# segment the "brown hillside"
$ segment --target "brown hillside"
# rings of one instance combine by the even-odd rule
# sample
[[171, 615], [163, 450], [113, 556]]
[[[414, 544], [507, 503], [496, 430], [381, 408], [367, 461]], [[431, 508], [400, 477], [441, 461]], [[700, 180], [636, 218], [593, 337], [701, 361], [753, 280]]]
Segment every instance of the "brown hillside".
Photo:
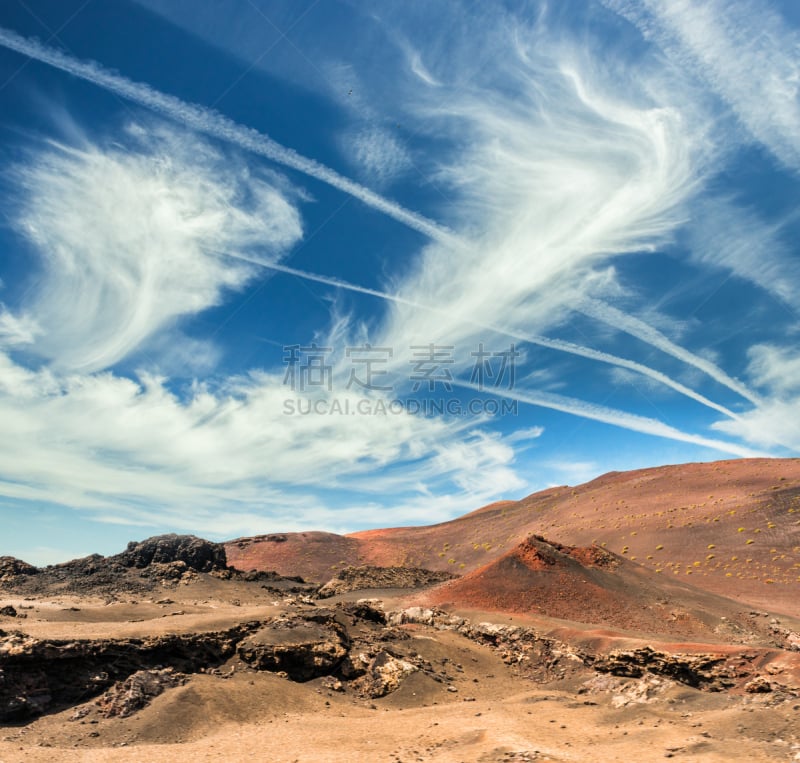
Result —
[[229, 562], [240, 568], [273, 569], [322, 581], [331, 577], [335, 568], [365, 564], [384, 566], [405, 565], [465, 574], [495, 560], [535, 533], [557, 542], [579, 546], [597, 544], [659, 574], [693, 583], [695, 587], [800, 616], [800, 459], [745, 459], [659, 467], [604, 475], [581, 486], [551, 488], [515, 502], [498, 502], [451, 521], [430, 526], [363, 531], [346, 536], [318, 533], [284, 534], [282, 542], [271, 541], [269, 536], [233, 541], [226, 545]]
[[598, 547], [571, 547], [549, 542], [540, 536], [531, 536], [509, 552], [458, 579], [442, 584], [417, 598], [428, 605], [552, 617], [572, 622], [679, 638], [748, 643], [768, 642], [773, 638], [763, 618], [748, 615], [739, 603], [655, 573]]

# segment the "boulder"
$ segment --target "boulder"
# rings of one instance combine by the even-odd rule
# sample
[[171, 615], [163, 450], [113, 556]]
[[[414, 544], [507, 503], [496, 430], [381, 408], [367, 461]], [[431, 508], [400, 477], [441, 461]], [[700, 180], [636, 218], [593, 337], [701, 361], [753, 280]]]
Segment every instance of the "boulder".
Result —
[[286, 673], [291, 680], [304, 681], [329, 675], [335, 671], [347, 654], [349, 645], [349, 639], [345, 630], [331, 615], [316, 615], [312, 617], [280, 617], [268, 622], [260, 629], [243, 640], [238, 646], [237, 653], [241, 660], [257, 670]]
[[406, 660], [396, 657], [381, 649], [367, 664], [365, 672], [356, 682], [356, 687], [361, 695], [371, 698], [379, 698], [397, 690], [404, 679], [412, 673], [418, 670], [417, 666]]
[[130, 542], [125, 551], [107, 559], [111, 563], [118, 563], [125, 567], [144, 568], [154, 564], [173, 564], [177, 562], [183, 563], [190, 569], [199, 572], [206, 572], [227, 568], [227, 561], [224, 546], [190, 535], [167, 534], [169, 535], [155, 536], [140, 542]]
[[141, 670], [136, 672], [123, 681], [118, 682], [94, 702], [100, 709], [100, 713], [106, 718], [117, 717], [124, 718], [143, 708], [166, 689], [182, 685], [186, 682], [187, 677], [171, 668], [166, 668], [159, 670]]
[[23, 561], [10, 556], [0, 556], [0, 583], [12, 581], [21, 576], [29, 576], [38, 574], [40, 569]]

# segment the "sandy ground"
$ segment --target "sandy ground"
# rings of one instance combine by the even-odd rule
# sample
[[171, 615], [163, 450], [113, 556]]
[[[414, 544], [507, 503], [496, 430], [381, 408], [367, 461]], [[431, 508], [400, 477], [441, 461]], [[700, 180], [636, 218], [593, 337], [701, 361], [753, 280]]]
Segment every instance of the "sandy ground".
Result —
[[[321, 678], [298, 684], [276, 674], [243, 670], [235, 658], [221, 668], [222, 675], [194, 674], [184, 686], [167, 690], [144, 709], [127, 718], [102, 718], [90, 699], [83, 717], [72, 707], [30, 722], [0, 726], [0, 763], [39, 761], [309, 761], [487, 763], [506, 761], [661, 761], [667, 758], [694, 761], [800, 761], [800, 699], [779, 701], [773, 694], [712, 694], [664, 680], [650, 682], [585, 673], [545, 685], [516, 674], [492, 649], [452, 632], [411, 625], [404, 627], [415, 650], [447, 673], [447, 681], [437, 682], [419, 672], [408, 677], [397, 691], [374, 701], [328, 689]], [[234, 584], [226, 589], [216, 582], [166, 591], [161, 598], [111, 604], [73, 597], [10, 602], [29, 607], [27, 619], [0, 623], [43, 638], [137, 637], [148, 634], [211, 630], [251, 619], [268, 617], [287, 608], [256, 587]]]
[[[595, 695], [585, 700], [563, 691], [534, 690], [470, 702], [454, 701], [431, 707], [397, 707], [399, 699], [374, 701], [374, 710], [335, 696], [323, 699], [308, 687], [293, 685], [272, 676], [232, 678], [221, 687], [219, 679], [198, 676], [188, 685], [158, 698], [152, 706], [133, 718], [106, 723], [95, 738], [90, 737], [92, 726], [66, 722], [57, 716], [38, 721], [26, 728], [6, 729], [6, 740], [0, 743], [0, 761], [172, 761], [178, 758], [195, 761], [439, 761], [443, 762], [532, 760], [573, 761], [660, 761], [670, 757], [694, 761], [799, 761], [800, 746], [787, 739], [798, 726], [798, 709], [772, 707], [762, 700], [705, 695], [693, 690], [674, 690], [653, 703], [613, 708], [613, 696]], [[169, 736], [170, 742], [149, 740]], [[508, 692], [521, 687], [505, 684]]]

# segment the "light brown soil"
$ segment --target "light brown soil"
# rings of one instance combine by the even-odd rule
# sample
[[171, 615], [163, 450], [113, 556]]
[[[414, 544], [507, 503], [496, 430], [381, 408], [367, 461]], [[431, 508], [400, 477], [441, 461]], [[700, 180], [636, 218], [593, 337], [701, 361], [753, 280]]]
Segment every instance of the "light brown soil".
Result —
[[[319, 533], [283, 534], [228, 542], [228, 561], [241, 569], [273, 570], [323, 582], [348, 565], [410, 566], [458, 573], [462, 578], [419, 590], [350, 591], [313, 603], [289, 582], [224, 579], [203, 573], [143, 590], [127, 588], [84, 595], [0, 587], [0, 607], [12, 605], [22, 617], [0, 617], [0, 637], [15, 631], [41, 640], [126, 640], [221, 632], [246, 624], [258, 647], [262, 625], [280, 617], [305, 617], [331, 632], [319, 610], [368, 597], [380, 599], [390, 624], [354, 620], [348, 625], [353, 659], [384, 653], [399, 665], [412, 659], [416, 666], [384, 696], [364, 692], [360, 679], [321, 677], [304, 682], [253, 667], [242, 652], [207, 670], [189, 667], [185, 678], [127, 717], [106, 717], [96, 694], [37, 718], [0, 725], [0, 763], [71, 761], [360, 761], [470, 763], [541, 761], [765, 761], [800, 762], [800, 619], [800, 483], [800, 460], [751, 460], [675, 466], [605, 476], [577, 488], [554, 488], [517, 502], [501, 501], [439, 526], [368, 531], [348, 536]], [[694, 682], [673, 668], [701, 663], [710, 656], [714, 680]], [[294, 624], [279, 633], [287, 642], [316, 628]], [[565, 546], [528, 538], [534, 532]]]
[[[186, 684], [166, 691], [146, 707], [128, 718], [102, 718], [90, 699], [86, 716], [76, 718], [75, 707], [0, 729], [0, 759], [3, 763], [69, 761], [325, 761], [418, 761], [499, 763], [503, 761], [661, 761], [668, 757], [694, 761], [792, 761], [798, 759], [800, 700], [768, 694], [712, 693], [655, 677], [636, 679], [597, 674], [578, 665], [562, 679], [541, 683], [505, 661], [497, 650], [456, 633], [412, 624], [403, 626], [413, 649], [446, 677], [441, 683], [420, 672], [410, 675], [395, 692], [377, 699], [364, 699], [349, 691], [332, 691], [321, 678], [299, 684], [272, 673], [245, 671], [235, 658], [220, 668], [220, 675], [191, 674]], [[145, 600], [108, 606], [100, 601], [75, 597], [14, 603], [30, 607], [27, 619], [2, 623], [33, 635], [64, 638], [127, 637], [214, 629], [291, 610], [295, 605], [271, 598], [260, 586], [204, 578], [163, 591], [168, 605]], [[471, 610], [459, 612], [473, 620], [526, 625], [575, 645], [600, 651], [659, 643], [642, 635], [562, 622], [558, 620]], [[403, 608], [425, 593], [380, 591], [386, 609]], [[685, 652], [709, 650], [708, 644], [664, 643], [659, 647]], [[800, 654], [788, 657], [784, 677], [800, 663]]]

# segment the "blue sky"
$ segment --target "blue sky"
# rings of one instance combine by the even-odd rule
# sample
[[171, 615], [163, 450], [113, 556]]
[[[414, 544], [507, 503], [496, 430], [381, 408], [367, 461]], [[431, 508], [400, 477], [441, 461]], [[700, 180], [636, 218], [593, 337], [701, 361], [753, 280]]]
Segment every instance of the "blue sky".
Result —
[[350, 530], [445, 520], [499, 498], [514, 498], [554, 484], [575, 484], [609, 470], [755, 455], [796, 456], [800, 450], [799, 240], [800, 162], [800, 14], [794, 4], [759, 0], [571, 0], [567, 2], [381, 2], [246, 0], [6, 0], [0, 13], [0, 550], [40, 564], [118, 548], [128, 540], [170, 530], [220, 539], [282, 529]]

